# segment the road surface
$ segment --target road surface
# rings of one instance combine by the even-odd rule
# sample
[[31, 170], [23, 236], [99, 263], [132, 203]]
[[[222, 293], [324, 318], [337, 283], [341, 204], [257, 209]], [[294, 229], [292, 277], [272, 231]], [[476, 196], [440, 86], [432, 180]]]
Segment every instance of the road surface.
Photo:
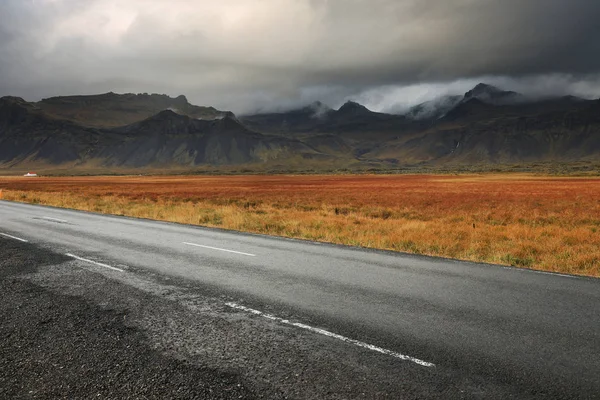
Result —
[[[444, 398], [600, 398], [600, 279], [553, 274], [512, 268], [279, 238], [0, 201], [0, 238], [40, 247], [125, 283], [137, 276], [172, 282], [222, 302], [222, 309], [253, 324], [277, 325], [308, 346], [318, 343], [318, 353], [327, 358], [330, 345], [337, 358], [368, 357], [356, 363], [371, 380], [365, 392], [350, 392], [361, 398], [389, 397]], [[372, 371], [392, 371], [397, 376], [398, 387], [386, 376], [378, 386], [378, 373]], [[331, 371], [331, 380], [354, 379], [351, 373]], [[324, 391], [310, 395], [336, 398], [336, 393]]]

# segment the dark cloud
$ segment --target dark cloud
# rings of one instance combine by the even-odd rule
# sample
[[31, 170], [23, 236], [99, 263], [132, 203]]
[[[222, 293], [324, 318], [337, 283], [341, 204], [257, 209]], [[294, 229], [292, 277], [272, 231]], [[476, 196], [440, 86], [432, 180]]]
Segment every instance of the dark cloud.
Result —
[[[263, 108], [284, 107], [319, 97], [332, 103], [354, 96], [373, 100], [419, 92], [449, 92], [484, 77], [509, 84], [522, 83], [534, 91], [553, 90], [560, 92], [572, 88], [588, 93], [598, 89], [596, 77], [600, 70], [600, 2], [591, 0], [241, 0], [218, 1], [174, 0], [1, 0], [0, 8], [0, 94], [14, 94], [33, 99], [51, 95], [105, 91], [164, 92], [174, 95], [184, 93], [193, 101], [241, 111]], [[414, 99], [387, 99], [398, 104], [420, 100]]]

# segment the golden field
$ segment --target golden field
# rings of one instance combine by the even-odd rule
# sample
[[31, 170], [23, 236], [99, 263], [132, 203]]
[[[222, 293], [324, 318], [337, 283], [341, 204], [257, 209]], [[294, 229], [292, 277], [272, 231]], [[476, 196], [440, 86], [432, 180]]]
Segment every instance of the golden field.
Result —
[[600, 276], [600, 178], [562, 178], [543, 176], [502, 174], [498, 175], [413, 175], [247, 176], [185, 176], [24, 178], [0, 177], [3, 199], [114, 214], [352, 245], [532, 268], [549, 271], [595, 276]]

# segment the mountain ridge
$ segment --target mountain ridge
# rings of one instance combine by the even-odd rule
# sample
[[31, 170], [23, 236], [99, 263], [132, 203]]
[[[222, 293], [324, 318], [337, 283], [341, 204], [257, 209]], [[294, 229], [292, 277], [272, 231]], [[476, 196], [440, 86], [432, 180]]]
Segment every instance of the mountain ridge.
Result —
[[34, 105], [48, 114], [57, 118], [69, 120], [85, 126], [100, 128], [110, 128], [127, 125], [156, 114], [164, 109], [171, 109], [194, 118], [213, 119], [232, 113], [218, 110], [213, 107], [198, 106], [190, 104], [185, 96], [181, 95], [174, 98], [163, 94], [131, 93], [119, 94], [112, 92], [95, 95], [60, 96], [43, 99]]
[[[325, 170], [333, 168], [394, 168], [404, 165], [458, 165], [536, 162], [572, 162], [600, 160], [600, 100], [588, 100], [567, 96], [522, 102], [518, 93], [482, 84], [465, 93], [449, 110], [434, 118], [417, 119], [406, 116], [375, 112], [354, 101], [348, 101], [336, 110], [318, 101], [294, 110], [236, 117], [233, 113], [190, 104], [185, 96], [147, 95], [105, 93], [100, 95], [55, 97], [32, 103], [17, 97], [0, 97], [0, 168], [5, 170], [33, 165], [63, 165], [74, 170], [95, 165], [108, 169], [185, 168], [238, 166], [255, 170]], [[125, 120], [130, 122], [113, 126]]]
[[89, 164], [120, 168], [141, 168], [156, 166], [240, 165], [251, 163], [262, 163], [279, 159], [302, 158], [327, 158], [328, 156], [297, 140], [271, 137], [247, 129], [232, 115], [227, 114], [221, 118], [209, 120], [196, 119], [166, 109], [146, 119], [116, 128], [95, 128], [79, 125], [71, 121], [47, 115], [33, 104], [19, 101], [9, 98], [1, 98], [0, 103], [0, 164], [7, 168], [26, 164], [69, 165], [73, 168], [84, 167]]

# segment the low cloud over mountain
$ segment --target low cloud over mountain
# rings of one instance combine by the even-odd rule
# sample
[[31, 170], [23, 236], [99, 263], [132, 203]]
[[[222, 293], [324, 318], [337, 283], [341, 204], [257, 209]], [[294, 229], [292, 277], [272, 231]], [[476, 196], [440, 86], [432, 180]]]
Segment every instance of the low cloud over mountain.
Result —
[[535, 100], [515, 92], [480, 82], [461, 96], [445, 97], [413, 107], [405, 116], [375, 112], [355, 101], [348, 101], [335, 110], [317, 102], [289, 111], [239, 116], [210, 107], [201, 107], [190, 104], [185, 96], [172, 97], [161, 95], [107, 93], [101, 95], [56, 97], [34, 103], [15, 97], [0, 97], [0, 169], [7, 171], [56, 168], [69, 171], [122, 171], [132, 169], [176, 169], [180, 170], [222, 168], [250, 171], [332, 171], [341, 168], [356, 170], [451, 166], [540, 163], [593, 163], [600, 159], [600, 100], [586, 100], [572, 95]]
[[532, 94], [569, 92], [588, 97], [599, 97], [600, 47], [600, 2], [585, 0], [402, 0], [233, 0], [227, 1], [163, 0], [2, 0], [0, 9], [0, 95], [19, 95], [31, 101], [54, 95], [118, 92], [186, 93], [195, 104], [208, 104], [240, 113], [290, 108], [319, 99], [335, 108], [350, 98], [357, 98], [374, 110], [389, 111], [408, 107], [441, 95], [462, 93], [476, 81], [485, 81], [513, 90], [509, 82], [519, 82], [523, 94], [523, 82], [531, 82]]

